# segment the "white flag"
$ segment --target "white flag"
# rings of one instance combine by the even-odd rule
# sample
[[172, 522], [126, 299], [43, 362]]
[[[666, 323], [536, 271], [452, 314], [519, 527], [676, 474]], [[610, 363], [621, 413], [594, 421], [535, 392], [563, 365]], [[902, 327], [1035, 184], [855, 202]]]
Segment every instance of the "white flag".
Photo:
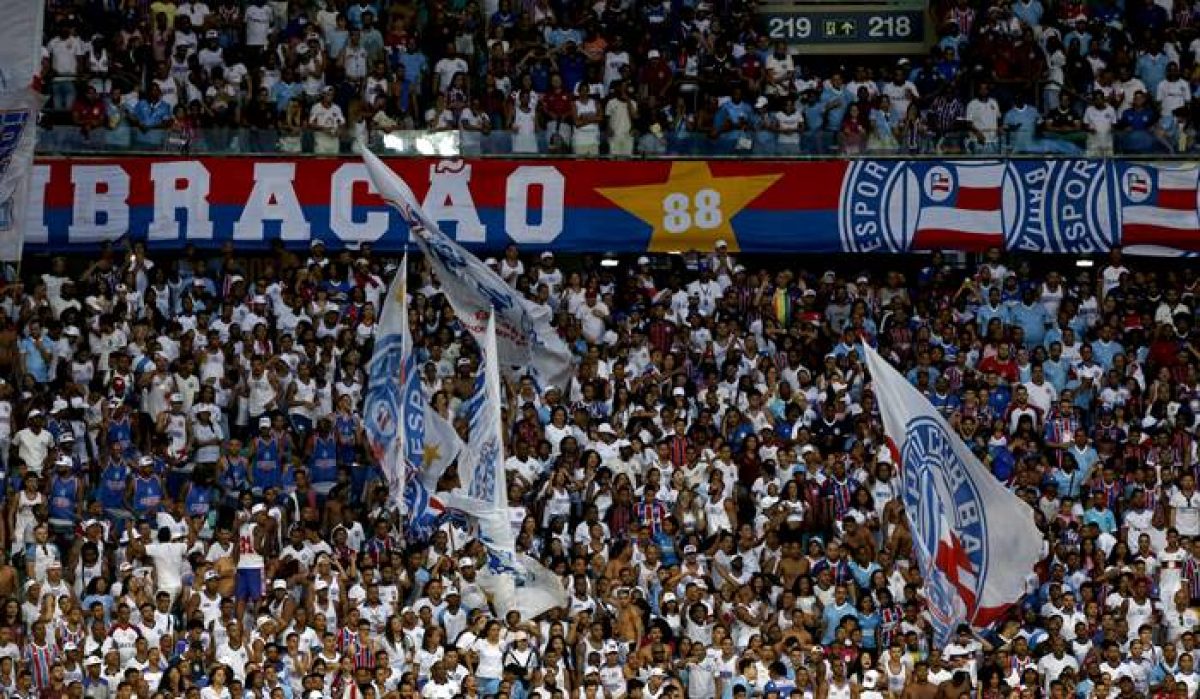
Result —
[[427, 403], [425, 411], [424, 457], [420, 474], [420, 478], [430, 492], [435, 490], [440, 479], [450, 465], [459, 457], [464, 445], [450, 422], [434, 411], [433, 406]]
[[[379, 466], [389, 489], [389, 500], [392, 506], [402, 510], [408, 467], [405, 460], [410, 453], [423, 451], [423, 422], [407, 420], [408, 403], [421, 396], [419, 379], [411, 355], [411, 341], [408, 325], [406, 294], [407, 257], [392, 282], [382, 304], [379, 325], [376, 329], [373, 354], [368, 363], [368, 385], [363, 404], [364, 430], [371, 455]], [[420, 401], [415, 407], [424, 417], [424, 402]]]
[[408, 186], [374, 154], [363, 148], [362, 156], [371, 180], [383, 199], [396, 208], [414, 228], [414, 239], [430, 261], [445, 294], [459, 319], [477, 341], [481, 344], [488, 316], [495, 315], [500, 369], [513, 377], [528, 373], [540, 386], [553, 385], [566, 387], [574, 373], [574, 364], [568, 347], [551, 326], [548, 314], [538, 313], [537, 307], [505, 282], [479, 259], [445, 235], [420, 207]]
[[914, 547], [939, 648], [944, 647], [961, 623], [983, 628], [998, 620], [1025, 592], [1025, 580], [1041, 558], [1043, 537], [1035, 523], [1033, 509], [1011, 492], [980, 462], [925, 397], [868, 345], [862, 344], [894, 460], [901, 465], [901, 496], [911, 528]]
[[503, 398], [496, 361], [496, 323], [492, 316], [486, 321], [483, 343], [483, 366], [473, 394], [464, 404], [463, 409], [471, 423], [468, 443], [460, 455], [459, 473], [463, 484], [457, 492], [440, 496], [444, 505], [461, 510], [476, 524], [479, 538], [488, 550], [488, 560], [479, 577], [480, 583], [488, 593], [501, 616], [512, 610], [518, 610], [524, 619], [531, 619], [555, 607], [568, 605], [567, 594], [558, 577], [531, 557], [517, 553], [514, 533], [510, 523], [503, 449], [503, 425], [500, 407]]
[[[27, 223], [26, 208], [29, 193], [37, 130], [37, 116], [44, 99], [30, 88], [0, 92], [0, 261], [20, 261]], [[0, 80], [3, 80], [3, 67], [0, 65]]]

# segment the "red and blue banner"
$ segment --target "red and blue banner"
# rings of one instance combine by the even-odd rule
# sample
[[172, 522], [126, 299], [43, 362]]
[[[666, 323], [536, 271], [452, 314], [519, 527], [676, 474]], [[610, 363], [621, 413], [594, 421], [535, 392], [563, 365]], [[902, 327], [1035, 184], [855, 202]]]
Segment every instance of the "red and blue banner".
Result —
[[[630, 253], [709, 250], [722, 239], [734, 250], [758, 253], [904, 252], [929, 249], [980, 250], [999, 245], [1020, 251], [1085, 254], [1123, 245], [1149, 253], [1200, 252], [1200, 164], [1089, 160], [838, 160], [834, 161], [698, 160], [536, 160], [395, 158], [385, 161], [410, 188], [425, 212], [459, 243], [475, 251], [498, 250], [513, 242], [530, 251]], [[266, 249], [275, 239], [299, 248], [318, 238], [335, 250], [349, 243], [370, 243], [378, 251], [398, 252], [408, 245], [408, 225], [375, 192], [360, 158], [149, 157], [41, 159], [35, 164], [25, 241], [31, 252], [86, 250], [127, 235], [157, 248], [215, 247], [229, 241], [243, 249]]]

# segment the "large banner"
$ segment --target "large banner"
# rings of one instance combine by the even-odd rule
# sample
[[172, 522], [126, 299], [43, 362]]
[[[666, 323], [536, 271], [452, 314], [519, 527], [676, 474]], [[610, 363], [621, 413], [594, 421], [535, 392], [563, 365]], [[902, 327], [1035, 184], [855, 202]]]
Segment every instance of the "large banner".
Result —
[[[513, 242], [528, 250], [619, 252], [710, 250], [721, 239], [732, 249], [760, 253], [903, 252], [928, 249], [979, 250], [999, 245], [1015, 250], [1054, 253], [1092, 253], [1123, 244], [1144, 252], [1200, 251], [1200, 164], [1089, 160], [938, 161], [934, 160], [758, 161], [447, 160], [396, 158], [385, 161], [411, 188], [427, 214], [459, 243], [473, 250], [498, 250]], [[400, 251], [408, 242], [408, 226], [373, 190], [365, 166], [359, 158], [211, 158], [132, 157], [113, 159], [44, 159], [35, 165], [26, 241], [32, 251], [86, 250], [129, 233], [163, 250], [189, 243], [210, 248], [229, 240], [246, 249], [266, 248], [277, 238], [297, 248], [319, 238], [335, 249], [351, 242], [373, 244], [378, 251]]]

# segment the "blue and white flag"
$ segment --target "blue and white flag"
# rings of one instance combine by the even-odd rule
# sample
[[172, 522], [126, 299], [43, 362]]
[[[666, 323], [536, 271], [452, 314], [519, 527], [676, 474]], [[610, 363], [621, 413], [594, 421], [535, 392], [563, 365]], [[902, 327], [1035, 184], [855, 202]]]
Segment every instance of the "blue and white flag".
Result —
[[574, 362], [568, 347], [551, 325], [549, 316], [511, 287], [481, 261], [444, 234], [419, 206], [410, 189], [399, 176], [368, 150], [363, 148], [362, 156], [372, 182], [382, 198], [398, 210], [413, 229], [413, 239], [428, 258], [446, 296], [459, 319], [478, 343], [482, 343], [488, 317], [495, 314], [499, 368], [510, 375], [530, 375], [538, 385], [567, 386], [574, 373]]
[[531, 619], [554, 607], [567, 606], [567, 594], [558, 577], [531, 557], [517, 552], [514, 532], [510, 524], [503, 448], [502, 393], [497, 365], [496, 320], [488, 317], [482, 343], [483, 364], [472, 395], [464, 402], [463, 411], [470, 424], [469, 440], [460, 457], [459, 470], [461, 486], [457, 492], [443, 496], [446, 503], [466, 513], [475, 525], [479, 539], [487, 549], [487, 562], [480, 574], [480, 583], [491, 596], [494, 605], [502, 616], [511, 610], [518, 610], [524, 619]]
[[[389, 489], [389, 501], [393, 507], [401, 510], [407, 470], [404, 457], [414, 450], [420, 454], [423, 440], [424, 399], [420, 395], [420, 383], [413, 366], [407, 314], [407, 266], [406, 261], [392, 281], [382, 305], [379, 324], [376, 331], [372, 356], [367, 365], [368, 385], [363, 404], [364, 428], [371, 456], [379, 466]], [[405, 409], [414, 398], [410, 389], [415, 379], [421, 410], [415, 414], [417, 421], [407, 419], [412, 412]]]
[[1007, 609], [1024, 595], [1026, 580], [1043, 555], [1043, 537], [1035, 523], [1033, 509], [1011, 492], [981, 463], [925, 397], [866, 343], [862, 346], [894, 460], [901, 468], [901, 496], [912, 532], [915, 551], [938, 647], [944, 647], [961, 623], [983, 628], [1000, 619]]
[[465, 445], [456, 432], [452, 423], [441, 416], [427, 402], [425, 416], [424, 455], [420, 475], [421, 482], [430, 490], [435, 490], [440, 479], [448, 468], [459, 456]]

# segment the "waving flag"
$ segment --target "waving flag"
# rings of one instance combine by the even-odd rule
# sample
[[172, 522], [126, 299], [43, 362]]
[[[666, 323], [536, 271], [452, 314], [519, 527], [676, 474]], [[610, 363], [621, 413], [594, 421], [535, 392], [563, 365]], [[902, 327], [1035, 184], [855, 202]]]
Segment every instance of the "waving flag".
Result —
[[924, 396], [864, 342], [863, 349], [895, 463], [901, 464], [901, 496], [911, 528], [914, 546], [938, 646], [943, 648], [962, 622], [983, 628], [995, 621], [1024, 594], [1025, 580], [1041, 557], [1042, 537], [1029, 506], [1004, 487], [978, 460]]
[[425, 413], [424, 451], [420, 479], [427, 489], [434, 490], [445, 471], [459, 456], [464, 446], [452, 424], [433, 410], [432, 406], [427, 403]]
[[558, 577], [531, 557], [517, 552], [514, 532], [510, 524], [503, 448], [502, 395], [497, 363], [496, 320], [489, 315], [482, 344], [483, 364], [473, 392], [462, 408], [470, 423], [469, 441], [460, 456], [459, 468], [461, 488], [443, 498], [446, 503], [466, 513], [476, 526], [479, 539], [487, 549], [489, 560], [478, 578], [502, 616], [511, 610], [518, 610], [525, 619], [530, 619], [552, 608], [568, 604], [567, 594]]
[[496, 316], [500, 368], [511, 375], [530, 374], [538, 384], [566, 386], [573, 374], [574, 368], [570, 351], [551, 325], [549, 315], [538, 311], [536, 306], [527, 300], [476, 257], [451, 240], [420, 208], [407, 185], [376, 156], [364, 148], [361, 153], [371, 181], [384, 200], [400, 211], [413, 229], [415, 241], [428, 258], [447, 298], [459, 319], [478, 342], [482, 342], [488, 316]]
[[[405, 455], [413, 449], [420, 450], [423, 439], [423, 410], [413, 425], [406, 418], [406, 405], [414, 398], [408, 389], [417, 377], [412, 365], [407, 317], [406, 261], [393, 280], [383, 303], [372, 356], [367, 365], [368, 386], [364, 401], [364, 429], [372, 458], [379, 465], [389, 489], [390, 501], [394, 508], [401, 509], [406, 477]], [[420, 382], [415, 380], [416, 389], [420, 391]]]

